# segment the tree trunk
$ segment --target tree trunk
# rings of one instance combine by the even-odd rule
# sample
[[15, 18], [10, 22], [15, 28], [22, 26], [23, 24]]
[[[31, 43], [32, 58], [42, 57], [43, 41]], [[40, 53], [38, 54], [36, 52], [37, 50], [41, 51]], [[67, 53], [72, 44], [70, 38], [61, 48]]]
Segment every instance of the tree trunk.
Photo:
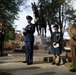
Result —
[[63, 26], [61, 19], [62, 20], [61, 16], [62, 18], [61, 7], [60, 5], [59, 7], [59, 23], [60, 27], [61, 39], [61, 48], [63, 51], [63, 34], [62, 30]]
[[52, 29], [49, 21], [48, 19], [48, 24], [50, 32], [50, 36], [52, 33]]

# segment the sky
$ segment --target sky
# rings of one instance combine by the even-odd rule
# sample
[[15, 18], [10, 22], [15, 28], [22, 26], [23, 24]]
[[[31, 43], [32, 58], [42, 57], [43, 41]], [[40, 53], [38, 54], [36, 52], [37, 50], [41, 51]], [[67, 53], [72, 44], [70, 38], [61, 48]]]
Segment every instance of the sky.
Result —
[[[26, 18], [27, 15], [29, 15], [33, 17], [33, 14], [31, 6], [31, 2], [36, 2], [37, 4], [37, 0], [28, 0], [27, 5], [30, 6], [25, 8], [21, 7], [20, 10], [21, 8], [21, 13], [20, 11], [18, 16], [21, 17], [17, 20], [15, 20], [15, 25], [17, 25], [16, 31], [17, 30], [22, 30], [23, 27], [26, 27], [27, 23]], [[31, 22], [34, 23], [34, 20]]]
[[[22, 28], [26, 27], [27, 23], [26, 18], [27, 15], [29, 15], [33, 17], [34, 16], [32, 10], [31, 6], [31, 2], [36, 2], [37, 4], [37, 0], [28, 0], [27, 5], [30, 6], [25, 8], [21, 7], [20, 10], [21, 8], [21, 12], [19, 12], [19, 17], [21, 17], [17, 20], [15, 20], [15, 25], [17, 25], [16, 30], [18, 30], [22, 31]], [[64, 38], [68, 38], [67, 37], [69, 38], [67, 31], [64, 36]], [[76, 10], [76, 0], [74, 0], [74, 4], [73, 5]], [[50, 36], [50, 34], [49, 30], [47, 32], [48, 35], [46, 36]], [[35, 35], [37, 35], [37, 32], [35, 30]], [[31, 22], [34, 23], [34, 20]], [[47, 27], [48, 30], [49, 28]]]

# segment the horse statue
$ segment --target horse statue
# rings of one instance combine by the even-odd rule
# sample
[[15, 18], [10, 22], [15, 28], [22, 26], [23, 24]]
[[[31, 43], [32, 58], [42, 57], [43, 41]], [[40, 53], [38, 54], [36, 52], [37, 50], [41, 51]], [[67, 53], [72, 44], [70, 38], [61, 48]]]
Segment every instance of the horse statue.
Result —
[[44, 30], [45, 32], [45, 37], [46, 35], [46, 20], [43, 13], [42, 5], [40, 5], [40, 9], [39, 11], [35, 3], [35, 2], [30, 4], [32, 4], [32, 8], [34, 15], [35, 19], [34, 22], [35, 20], [35, 25], [37, 29], [38, 35], [41, 35], [41, 32], [43, 37], [44, 35]]

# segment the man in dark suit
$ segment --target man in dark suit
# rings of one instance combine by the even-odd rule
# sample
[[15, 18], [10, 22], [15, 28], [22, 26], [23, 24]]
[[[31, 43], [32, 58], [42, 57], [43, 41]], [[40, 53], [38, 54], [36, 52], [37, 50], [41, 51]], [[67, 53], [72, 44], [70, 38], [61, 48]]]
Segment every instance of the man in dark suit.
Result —
[[54, 31], [51, 36], [52, 43], [53, 47], [52, 48], [53, 56], [53, 60], [52, 65], [57, 64], [55, 65], [59, 66], [60, 60], [61, 49], [60, 45], [61, 47], [60, 43], [61, 45], [60, 41], [61, 43], [61, 36], [59, 30], [58, 32], [59, 27], [56, 23], [53, 27], [54, 29]]
[[29, 65], [33, 64], [33, 50], [34, 38], [35, 26], [35, 25], [31, 23], [32, 19], [32, 17], [28, 15], [27, 17], [26, 15], [26, 17], [28, 24], [24, 29], [23, 27], [24, 32], [23, 33], [25, 37], [24, 39], [25, 41], [25, 45], [26, 51], [25, 49], [26, 55], [26, 60], [22, 63], [27, 63], [27, 65]]
[[3, 50], [4, 38], [5, 34], [4, 25], [1, 21], [0, 23], [0, 56], [3, 56]]

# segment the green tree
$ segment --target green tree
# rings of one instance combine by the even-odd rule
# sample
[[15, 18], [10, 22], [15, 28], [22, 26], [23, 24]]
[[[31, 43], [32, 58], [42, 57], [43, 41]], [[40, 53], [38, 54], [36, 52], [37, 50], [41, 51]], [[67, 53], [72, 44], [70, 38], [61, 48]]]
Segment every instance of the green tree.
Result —
[[[43, 9], [44, 7], [46, 17], [48, 22], [50, 22], [48, 23], [50, 28], [51, 26], [50, 25], [56, 23], [58, 23], [60, 26], [60, 30], [62, 33], [63, 28], [62, 30], [64, 22], [72, 19], [69, 19], [72, 17], [75, 11], [74, 10], [71, 4], [72, 0], [66, 1], [68, 0], [46, 0], [48, 1], [44, 0], [39, 0], [39, 3], [43, 4]], [[52, 34], [51, 28], [50, 31]], [[51, 22], [51, 24], [49, 23]]]
[[5, 28], [5, 41], [12, 40], [16, 39], [15, 38], [15, 33], [16, 35], [15, 30], [12, 25], [7, 25]]
[[18, 13], [20, 10], [20, 6], [24, 4], [23, 3], [27, 0], [0, 0], [0, 21], [4, 23], [5, 25], [5, 29], [6, 33], [5, 38], [6, 40], [11, 39], [11, 40], [15, 38], [15, 30], [13, 26], [14, 22], [14, 20], [20, 18], [18, 17]]
[[51, 35], [52, 33], [51, 25], [56, 23], [57, 24], [60, 26], [61, 37], [62, 37], [61, 41], [63, 41], [63, 35], [65, 31], [66, 25], [66, 24], [71, 22], [72, 16], [73, 16], [75, 12], [71, 3], [72, 3], [73, 0], [38, 0], [40, 5], [41, 4], [42, 4], [45, 11], [45, 13], [48, 24]]
[[17, 16], [19, 9], [19, 5], [21, 5], [22, 0], [0, 0], [0, 21], [2, 21], [7, 24], [11, 24], [14, 22], [14, 18], [15, 19], [19, 16]]

